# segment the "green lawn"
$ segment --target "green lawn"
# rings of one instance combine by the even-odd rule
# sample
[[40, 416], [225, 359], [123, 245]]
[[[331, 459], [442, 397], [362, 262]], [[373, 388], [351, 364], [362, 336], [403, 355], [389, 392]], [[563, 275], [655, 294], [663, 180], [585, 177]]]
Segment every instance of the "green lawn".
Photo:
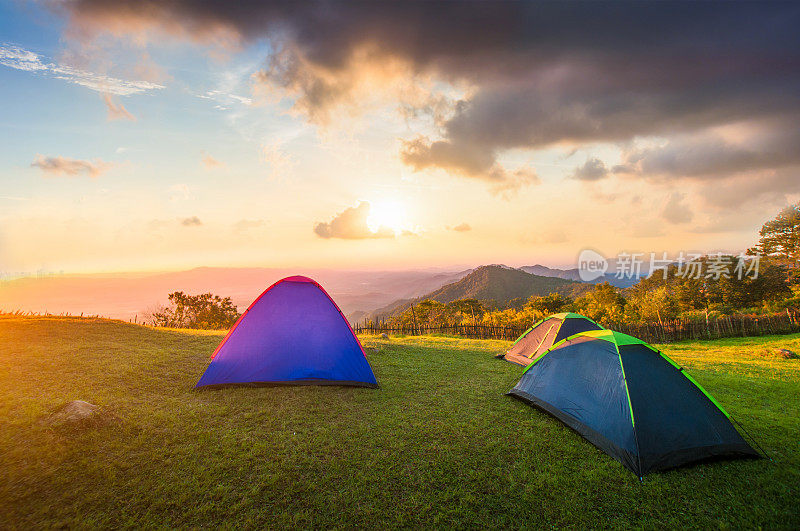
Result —
[[[192, 389], [223, 333], [159, 330], [113, 321], [83, 319], [0, 317], [0, 528], [187, 526], [312, 527], [399, 526], [484, 527], [583, 526], [706, 527], [800, 527], [800, 360], [778, 359], [771, 350], [779, 345], [800, 352], [800, 335], [675, 344], [664, 348], [758, 438], [774, 460], [723, 461], [648, 475], [643, 484], [630, 472], [556, 420], [504, 394], [518, 379], [522, 369], [491, 357], [506, 348], [509, 342], [430, 337], [378, 339], [362, 337], [381, 388], [292, 387], [240, 388], [197, 392]], [[39, 420], [68, 400], [81, 399], [100, 405], [119, 419], [101, 427], [50, 428]]]

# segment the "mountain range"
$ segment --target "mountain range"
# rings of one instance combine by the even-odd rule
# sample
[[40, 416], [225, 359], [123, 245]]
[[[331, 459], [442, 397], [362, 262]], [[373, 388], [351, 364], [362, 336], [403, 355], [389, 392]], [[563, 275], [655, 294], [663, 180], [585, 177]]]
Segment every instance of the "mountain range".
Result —
[[[193, 294], [205, 292], [231, 297], [241, 312], [266, 288], [281, 278], [295, 274], [303, 274], [319, 281], [338, 303], [343, 312], [352, 322], [389, 314], [412, 302], [429, 298], [445, 302], [466, 298], [495, 301], [500, 307], [512, 300], [537, 295], [544, 295], [553, 291], [568, 294], [586, 283], [581, 283], [576, 269], [562, 270], [539, 265], [517, 268], [496, 264], [467, 270], [347, 271], [323, 269], [256, 268], [222, 268], [204, 267], [183, 271], [155, 273], [125, 273], [94, 275], [56, 275], [0, 281], [0, 311], [23, 311], [98, 315], [126, 320], [141, 317], [144, 313], [167, 302], [167, 295], [175, 290]], [[607, 280], [621, 287], [627, 287], [632, 282], [616, 280], [612, 274], [595, 282]]]
[[589, 287], [589, 284], [556, 277], [532, 274], [521, 269], [500, 265], [491, 265], [477, 268], [462, 278], [424, 295], [413, 299], [400, 300], [377, 310], [368, 316], [372, 320], [381, 320], [406, 310], [413, 304], [429, 299], [444, 303], [467, 298], [493, 302], [500, 307], [508, 306], [516, 299], [526, 299], [531, 296], [542, 296], [552, 293], [560, 293], [571, 297]]
[[[523, 266], [518, 269], [535, 275], [559, 278], [578, 282], [582, 282], [578, 268], [568, 269], [556, 269], [537, 264], [532, 266]], [[627, 277], [619, 278], [614, 274], [606, 272], [603, 276], [589, 282], [594, 284], [608, 282], [616, 287], [625, 288], [630, 287], [638, 282], [639, 278], [633, 277], [629, 278]]]
[[269, 286], [283, 277], [300, 274], [314, 278], [330, 293], [345, 314], [358, 317], [398, 299], [417, 297], [463, 277], [471, 271], [412, 270], [406, 271], [341, 271], [324, 269], [280, 268], [224, 268], [203, 267], [183, 271], [160, 273], [123, 273], [92, 275], [52, 275], [40, 277], [26, 277], [0, 282], [0, 311], [22, 311], [95, 315], [126, 320], [137, 318], [154, 308], [167, 303], [167, 295], [175, 290], [192, 294], [208, 292], [231, 298], [240, 311], [244, 311], [255, 298]]

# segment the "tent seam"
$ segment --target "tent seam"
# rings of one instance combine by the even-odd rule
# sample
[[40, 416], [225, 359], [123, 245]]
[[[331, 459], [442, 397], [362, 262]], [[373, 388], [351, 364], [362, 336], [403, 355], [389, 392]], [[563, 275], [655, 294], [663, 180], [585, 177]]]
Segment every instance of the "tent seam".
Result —
[[639, 476], [641, 481], [642, 476], [641, 455], [641, 451], [638, 439], [637, 430], [635, 424], [635, 419], [629, 391], [624, 366], [618, 346], [614, 340], [614, 345], [617, 352], [624, 383], [626, 394], [628, 401], [633, 431], [637, 452], [637, 459]]
[[564, 343], [566, 343], [571, 338], [565, 338], [557, 343], [547, 350], [534, 360], [524, 369], [522, 374], [524, 375], [528, 370], [542, 359], [548, 354]]

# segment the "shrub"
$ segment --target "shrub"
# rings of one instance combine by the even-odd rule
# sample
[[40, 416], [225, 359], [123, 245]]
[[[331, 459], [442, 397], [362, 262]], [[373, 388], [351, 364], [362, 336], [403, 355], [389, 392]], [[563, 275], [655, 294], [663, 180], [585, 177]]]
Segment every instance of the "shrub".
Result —
[[172, 292], [168, 297], [170, 302], [169, 306], [160, 308], [152, 312], [146, 320], [150, 325], [177, 328], [210, 329], [223, 329], [231, 327], [241, 315], [229, 296], [224, 298], [208, 293], [193, 295], [188, 295], [181, 292]]

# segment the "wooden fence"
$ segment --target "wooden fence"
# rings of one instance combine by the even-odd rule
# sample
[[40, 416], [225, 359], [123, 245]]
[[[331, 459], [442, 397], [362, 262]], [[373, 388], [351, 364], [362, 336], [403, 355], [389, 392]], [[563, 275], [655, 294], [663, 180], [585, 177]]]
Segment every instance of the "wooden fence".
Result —
[[[800, 332], [800, 310], [788, 309], [784, 312], [768, 315], [754, 316], [742, 315], [721, 317], [698, 321], [672, 320], [660, 323], [632, 324], [608, 322], [600, 322], [606, 328], [619, 331], [639, 338], [650, 343], [666, 343], [683, 340], [695, 340], [784, 334]], [[459, 336], [467, 338], [513, 340], [517, 339], [527, 328], [522, 326], [466, 325], [436, 326], [423, 325], [417, 326], [394, 326], [384, 322], [367, 322], [354, 325], [354, 331], [359, 334], [423, 335], [438, 334]], [[69, 317], [100, 318], [100, 315], [72, 315], [66, 312], [55, 314], [47, 312], [12, 311], [0, 313], [9, 316], [60, 316]], [[138, 316], [130, 322], [138, 323]]]
[[103, 319], [111, 319], [110, 317], [106, 317], [98, 314], [88, 314], [84, 315], [84, 311], [77, 315], [68, 312], [52, 313], [48, 311], [37, 312], [25, 310], [19, 310], [7, 311], [0, 309], [0, 315], [8, 317], [58, 317], [81, 318], [94, 319], [98, 318]]
[[661, 323], [635, 324], [615, 323], [601, 323], [607, 327], [640, 338], [651, 343], [665, 343], [683, 340], [715, 339], [729, 337], [742, 337], [792, 333], [800, 331], [800, 316], [797, 311], [788, 311], [780, 313], [758, 316], [752, 316], [742, 315], [721, 317], [707, 320], [695, 321], [672, 320]]
[[509, 327], [485, 325], [463, 325], [441, 326], [429, 326], [423, 325], [415, 327], [411, 326], [393, 326], [386, 323], [366, 323], [357, 325], [353, 328], [357, 334], [379, 334], [383, 333], [395, 335], [421, 335], [438, 334], [453, 335], [470, 338], [483, 339], [495, 339], [514, 340], [527, 329], [522, 327]]
[[[660, 323], [636, 324], [614, 323], [602, 323], [606, 328], [619, 331], [639, 338], [650, 343], [666, 343], [683, 340], [695, 340], [768, 335], [800, 332], [800, 311], [788, 311], [782, 313], [759, 316], [729, 316], [698, 321], [671, 320]], [[393, 326], [387, 323], [367, 322], [354, 326], [355, 333], [368, 334], [415, 335], [442, 334], [481, 339], [492, 339], [515, 340], [528, 328], [524, 327], [479, 325], [429, 326]]]

